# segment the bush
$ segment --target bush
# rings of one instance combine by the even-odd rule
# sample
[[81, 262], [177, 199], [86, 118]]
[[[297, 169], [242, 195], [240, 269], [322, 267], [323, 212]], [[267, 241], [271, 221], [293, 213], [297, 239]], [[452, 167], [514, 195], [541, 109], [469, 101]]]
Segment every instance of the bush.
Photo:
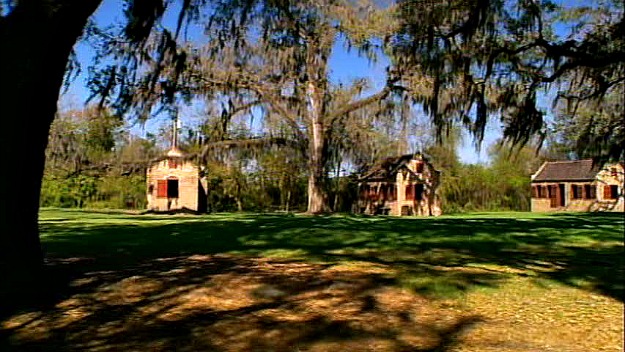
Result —
[[130, 209], [141, 209], [146, 207], [145, 177], [141, 175], [119, 176], [106, 175], [102, 177], [98, 177], [78, 174], [80, 175], [63, 178], [51, 175], [44, 176], [41, 192], [40, 205], [46, 207], [56, 207], [67, 208], [72, 207]]

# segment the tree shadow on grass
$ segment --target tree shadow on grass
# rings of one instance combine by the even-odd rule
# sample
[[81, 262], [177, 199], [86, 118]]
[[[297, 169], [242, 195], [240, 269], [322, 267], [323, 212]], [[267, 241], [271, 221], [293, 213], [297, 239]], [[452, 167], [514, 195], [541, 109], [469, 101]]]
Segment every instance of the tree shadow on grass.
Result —
[[[43, 222], [41, 231], [54, 235], [44, 238], [44, 244], [51, 257], [75, 257], [98, 258], [96, 262], [110, 268], [122, 267], [146, 260], [176, 255], [235, 253], [257, 256], [283, 256], [298, 260], [332, 263], [355, 260], [393, 266], [404, 271], [420, 271], [471, 265], [501, 266], [532, 274], [536, 273], [569, 285], [584, 287], [623, 301], [623, 235], [624, 224], [623, 214], [596, 213], [592, 214], [558, 214], [547, 216], [521, 218], [484, 216], [460, 218], [411, 219], [351, 217], [297, 217], [281, 215], [242, 215], [234, 217], [158, 217], [148, 221], [141, 216], [115, 217], [123, 223], [76, 222], [66, 223]], [[481, 281], [469, 279], [465, 286], [479, 285]]]
[[[142, 216], [124, 216], [116, 219], [126, 223], [42, 223], [43, 232], [55, 234], [46, 239], [45, 244], [51, 256], [96, 257], [108, 266], [123, 266], [139, 261], [174, 255], [233, 253], [266, 256], [285, 255], [303, 260], [329, 262], [356, 260], [381, 263], [409, 270], [416, 267], [455, 267], [477, 264], [504, 266], [522, 271], [531, 270], [568, 285], [582, 285], [623, 301], [623, 214], [596, 213], [571, 215], [565, 214], [517, 219], [509, 217], [478, 216], [467, 218], [408, 219], [388, 218], [338, 217], [298, 217], [279, 215], [243, 215], [235, 217], [161, 217], [147, 221], [136, 221]], [[174, 223], [163, 223], [158, 220], [174, 219]]]
[[[180, 351], [285, 351], [308, 350], [332, 351], [348, 349], [390, 351], [445, 351], [454, 345], [464, 330], [481, 320], [478, 316], [466, 316], [432, 307], [422, 298], [393, 287], [393, 278], [385, 274], [365, 271], [334, 271], [330, 265], [287, 262], [227, 255], [193, 255], [195, 256], [162, 258], [143, 262], [137, 266], [111, 271], [86, 271], [69, 286], [65, 297], [59, 297], [53, 306], [32, 308], [2, 321], [5, 341], [1, 348], [8, 351], [73, 350], [117, 351], [121, 350]], [[88, 268], [90, 263], [80, 263]]]
[[[67, 220], [42, 221], [43, 242], [48, 255], [47, 274], [35, 283], [29, 295], [2, 301], [11, 303], [0, 308], [4, 346], [0, 343], [0, 350], [218, 350], [362, 350], [365, 345], [381, 351], [443, 351], [450, 348], [464, 329], [481, 319], [433, 308], [431, 300], [482, 287], [495, 287], [512, 275], [535, 275], [623, 300], [623, 214], [553, 215], [521, 218], [482, 216], [459, 218], [411, 219], [352, 217], [310, 217], [271, 215], [203, 216], [198, 217], [106, 215], [81, 212], [78, 217], [68, 212]], [[408, 287], [418, 294], [408, 294], [396, 287]]]

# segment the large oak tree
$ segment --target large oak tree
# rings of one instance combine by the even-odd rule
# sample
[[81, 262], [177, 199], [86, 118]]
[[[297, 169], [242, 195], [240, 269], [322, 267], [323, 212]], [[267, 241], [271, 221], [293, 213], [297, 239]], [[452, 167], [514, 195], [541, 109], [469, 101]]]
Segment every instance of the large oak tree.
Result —
[[81, 35], [90, 15], [96, 10], [100, 0], [69, 0], [65, 1], [2, 1], [0, 22], [0, 110], [0, 159], [3, 165], [0, 174], [0, 275], [4, 284], [10, 276], [18, 279], [22, 274], [26, 275], [39, 267], [42, 260], [38, 231], [38, 209], [41, 181], [43, 173], [49, 129], [57, 109], [57, 101], [73, 46]]
[[[189, 90], [203, 92], [208, 95], [218, 91], [232, 94], [248, 102], [240, 105], [246, 107], [256, 105], [264, 108], [267, 116], [279, 119], [289, 126], [294, 143], [308, 162], [308, 212], [314, 214], [330, 211], [327, 178], [332, 149], [331, 141], [349, 118], [355, 118], [354, 112], [381, 101], [400, 88], [396, 84], [399, 78], [389, 75], [387, 84], [378, 90], [364, 94], [364, 80], [358, 81], [349, 87], [330, 84], [330, 58], [341, 37], [365, 54], [375, 54], [370, 43], [388, 33], [392, 21], [391, 12], [363, 2], [333, 1], [306, 1], [278, 6], [267, 6], [260, 10], [256, 18], [250, 19], [247, 31], [238, 36], [222, 35], [223, 25], [219, 22], [216, 29], [209, 28], [209, 44], [197, 53], [196, 64], [188, 68], [186, 82], [192, 82]], [[232, 13], [225, 12], [224, 20], [240, 17], [245, 8], [232, 8]]]
[[[3, 166], [0, 175], [0, 285], [24, 284], [35, 280], [31, 276], [40, 270], [43, 258], [40, 246], [38, 227], [39, 198], [49, 131], [57, 110], [57, 102], [64, 80], [72, 62], [73, 47], [84, 32], [90, 17], [100, 4], [102, 0], [0, 0], [0, 96], [0, 156]], [[126, 8], [124, 24], [120, 34], [127, 43], [131, 43], [135, 49], [127, 58], [145, 56], [148, 52], [165, 54], [170, 47], [153, 48], [146, 45], [150, 38], [161, 37], [172, 37], [168, 30], [155, 26], [163, 15], [170, 1], [128, 0], [123, 2]], [[178, 8], [179, 14], [178, 28], [182, 27], [188, 14], [195, 12], [205, 1], [183, 1]], [[126, 65], [126, 73], [137, 73], [138, 67]], [[148, 75], [151, 70], [143, 70]]]
[[[395, 49], [395, 66], [410, 70], [419, 70], [432, 78], [426, 87], [432, 94], [419, 94], [416, 99], [424, 104], [438, 127], [459, 119], [481, 138], [489, 111], [500, 113], [506, 126], [505, 132], [513, 141], [522, 142], [542, 129], [542, 114], [536, 107], [538, 89], [554, 83], [571, 84], [580, 95], [563, 97], [569, 99], [600, 99], [624, 80], [625, 28], [622, 3], [606, 1], [608, 5], [581, 9], [588, 15], [568, 14], [577, 23], [587, 22], [571, 37], [560, 39], [552, 37], [547, 25], [552, 19], [555, 7], [550, 1], [516, 1], [517, 9], [505, 10], [512, 3], [498, 0], [446, 1], [403, 0], [402, 5], [404, 26], [398, 35], [386, 38]], [[101, 0], [2, 0], [0, 4], [0, 156], [3, 167], [0, 178], [0, 269], [5, 284], [8, 272], [14, 277], [36, 270], [42, 262], [37, 223], [39, 196], [49, 129], [56, 112], [56, 104], [70, 60], [72, 49]], [[145, 118], [157, 106], [172, 105], [189, 94], [181, 80], [190, 56], [179, 43], [185, 24], [200, 23], [216, 9], [236, 8], [236, 21], [214, 22], [232, 24], [225, 33], [238, 35], [247, 29], [247, 20], [257, 14], [284, 25], [282, 34], [269, 30], [275, 40], [306, 40], [309, 31], [335, 30], [334, 23], [318, 19], [326, 13], [315, 10], [314, 2], [294, 13], [298, 2], [286, 0], [257, 1], [155, 0], [125, 0], [125, 20], [119, 32], [113, 33], [89, 26], [89, 34], [105, 43], [98, 55], [100, 68], [92, 77], [93, 87], [103, 103], [121, 111], [133, 110]], [[324, 149], [323, 135], [334, 116], [343, 116], [341, 108], [331, 113], [325, 100], [329, 86], [324, 80], [326, 67], [316, 62], [329, 54], [327, 44], [313, 39], [293, 46], [307, 49], [297, 53], [316, 65], [301, 66], [304, 72], [296, 72], [307, 79], [296, 87], [302, 90], [300, 97], [306, 100], [304, 113], [310, 121], [309, 128], [310, 158], [318, 164]], [[313, 196], [309, 211], [323, 210], [323, 194], [314, 189], [321, 176], [317, 167], [311, 179]], [[159, 24], [164, 12], [176, 3], [177, 22], [172, 30]], [[610, 157], [623, 156], [622, 140], [617, 148], [607, 148]], [[306, 24], [319, 22], [321, 27], [298, 26], [295, 20]], [[275, 103], [271, 109], [278, 110], [281, 104]], [[325, 10], [339, 2], [329, 2]], [[304, 17], [289, 18], [293, 13]]]

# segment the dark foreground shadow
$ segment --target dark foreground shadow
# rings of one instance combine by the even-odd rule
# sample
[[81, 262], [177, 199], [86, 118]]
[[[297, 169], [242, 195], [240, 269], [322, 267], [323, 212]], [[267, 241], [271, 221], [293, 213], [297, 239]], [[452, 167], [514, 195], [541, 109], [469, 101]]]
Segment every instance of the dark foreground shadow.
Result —
[[267, 350], [282, 351], [312, 350], [445, 351], [453, 347], [463, 332], [483, 319], [432, 305], [436, 298], [485, 286], [495, 287], [512, 275], [533, 275], [594, 292], [623, 301], [623, 214], [556, 215], [532, 218], [477, 216], [466, 218], [409, 219], [354, 217], [305, 217], [280, 215], [216, 216], [140, 216], [80, 213], [41, 222], [48, 259], [44, 276], [35, 280], [29, 293], [3, 300], [0, 306], [0, 350], [32, 351], [47, 350], [93, 350], [220, 351]]
[[[134, 267], [112, 271], [77, 272], [70, 285], [45, 304], [33, 305], [3, 322], [1, 351], [118, 351], [122, 350], [177, 351], [294, 351], [305, 350], [332, 351], [352, 349], [362, 351], [445, 351], [454, 346], [463, 332], [482, 320], [477, 316], [466, 316], [432, 307], [423, 299], [394, 287], [394, 279], [390, 275], [369, 270], [334, 271], [330, 265], [283, 262], [224, 255], [197, 255], [188, 257], [174, 257], [148, 261]], [[75, 261], [74, 264], [89, 268], [90, 262]]]

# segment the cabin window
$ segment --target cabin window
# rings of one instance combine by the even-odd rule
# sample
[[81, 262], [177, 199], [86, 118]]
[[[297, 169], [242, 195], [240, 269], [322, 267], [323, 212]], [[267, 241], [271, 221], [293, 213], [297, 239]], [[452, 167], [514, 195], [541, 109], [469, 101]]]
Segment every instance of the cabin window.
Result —
[[149, 194], [153, 194], [154, 190], [154, 186], [153, 184], [149, 184], [148, 188], [148, 192]]
[[177, 160], [173, 159], [168, 159], [168, 167], [171, 168], [177, 168], [178, 165]]
[[584, 199], [596, 199], [596, 186], [592, 185], [584, 185]]
[[365, 199], [367, 198], [369, 186], [367, 185], [363, 185], [361, 188], [360, 195], [361, 199]]
[[379, 197], [378, 190], [376, 185], [369, 187], [368, 195], [368, 199], [372, 201], [377, 201]]
[[418, 162], [416, 165], [416, 173], [423, 173], [424, 169], [424, 165], [423, 162]]
[[539, 185], [535, 185], [532, 190], [534, 199], [535, 198], [547, 198], [547, 194], [546, 189], [544, 186]]
[[611, 170], [611, 176], [613, 177], [617, 177], [618, 175], [618, 171], [616, 167], [612, 167]]
[[177, 179], [168, 179], [167, 182], [167, 198], [178, 198], [179, 196], [179, 180]]
[[616, 185], [607, 185], [605, 186], [604, 187], [604, 199], [617, 199], [618, 197], [618, 186]]
[[387, 192], [387, 188], [386, 184], [381, 184], [379, 188], [379, 198], [386, 199]]
[[414, 185], [410, 184], [406, 186], [405, 195], [405, 199], [408, 200], [414, 200]]
[[582, 189], [583, 189], [581, 185], [572, 185], [571, 188], [572, 195], [572, 199], [582, 199]]
[[389, 184], [387, 190], [387, 199], [390, 201], [396, 201], [397, 197], [396, 186], [393, 184]]
[[422, 184], [417, 184], [415, 190], [415, 199], [419, 201], [423, 200], [424, 189], [424, 185]]
[[549, 185], [547, 191], [548, 189], [548, 198], [554, 198], [556, 195], [557, 186], [555, 185]]
[[157, 180], [157, 198], [179, 198], [179, 180], [175, 178], [171, 178], [164, 180]]

